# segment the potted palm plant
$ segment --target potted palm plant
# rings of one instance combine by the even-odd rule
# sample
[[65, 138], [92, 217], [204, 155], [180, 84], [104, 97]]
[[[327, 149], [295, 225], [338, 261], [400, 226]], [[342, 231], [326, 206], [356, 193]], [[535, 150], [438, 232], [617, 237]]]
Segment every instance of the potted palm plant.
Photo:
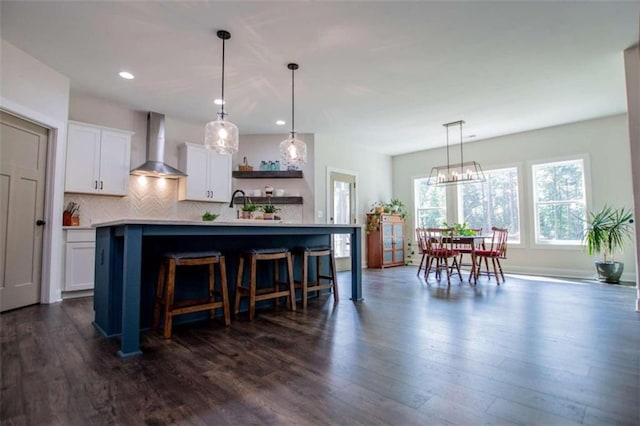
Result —
[[623, 272], [624, 266], [623, 262], [616, 262], [614, 259], [615, 252], [623, 250], [625, 242], [631, 239], [632, 235], [633, 218], [631, 210], [623, 207], [615, 209], [606, 205], [600, 211], [594, 212], [590, 212], [588, 216], [587, 227], [584, 236], [584, 241], [589, 255], [595, 254], [602, 254], [602, 259], [595, 261], [596, 270], [598, 275], [598, 280], [602, 282], [613, 283], [618, 283]]
[[267, 220], [271, 220], [275, 219], [275, 213], [280, 210], [271, 204], [268, 204], [260, 207], [260, 209], [263, 213], [263, 219]]
[[254, 204], [249, 201], [248, 203], [242, 206], [241, 213], [241, 218], [244, 219], [252, 219], [253, 215], [253, 214], [257, 209], [257, 205]]

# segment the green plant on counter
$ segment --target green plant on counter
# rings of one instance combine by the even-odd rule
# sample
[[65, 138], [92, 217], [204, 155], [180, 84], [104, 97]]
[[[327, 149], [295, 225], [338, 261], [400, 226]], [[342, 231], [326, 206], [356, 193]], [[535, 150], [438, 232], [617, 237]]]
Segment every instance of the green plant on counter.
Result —
[[255, 212], [258, 208], [258, 206], [254, 204], [249, 201], [248, 203], [242, 206], [241, 210], [245, 212]]
[[212, 214], [211, 212], [207, 211], [202, 215], [202, 220], [205, 221], [213, 221], [220, 215], [216, 214]]
[[265, 213], [275, 213], [279, 211], [280, 209], [275, 206], [271, 204], [267, 204], [260, 207], [260, 210]]

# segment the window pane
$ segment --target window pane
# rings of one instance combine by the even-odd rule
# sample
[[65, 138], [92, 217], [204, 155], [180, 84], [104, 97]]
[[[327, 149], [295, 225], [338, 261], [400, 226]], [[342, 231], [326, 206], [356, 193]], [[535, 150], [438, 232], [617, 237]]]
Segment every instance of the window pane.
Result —
[[486, 182], [459, 185], [460, 222], [466, 222], [469, 228], [482, 228], [483, 233], [489, 233], [494, 226], [509, 229], [509, 242], [520, 243], [519, 201], [518, 190], [518, 171], [516, 167], [503, 169], [485, 171]]
[[581, 200], [584, 198], [583, 173], [582, 160], [576, 161], [568, 161], [534, 166], [534, 171], [535, 189], [537, 197], [537, 201], [558, 201]]
[[428, 178], [414, 180], [414, 203], [416, 207], [415, 218], [416, 216], [416, 227], [434, 227], [441, 226], [446, 220], [446, 192], [445, 187], [438, 187], [427, 185]]
[[549, 243], [580, 244], [586, 216], [586, 207], [584, 177], [584, 165], [582, 159], [534, 165], [532, 168], [536, 225], [536, 242], [541, 243]]
[[584, 228], [584, 224], [585, 210], [584, 205], [571, 204], [550, 204], [540, 205], [538, 209], [538, 214], [539, 232], [538, 237], [540, 242], [551, 242], [558, 241], [569, 242], [573, 241], [577, 242], [581, 241]]

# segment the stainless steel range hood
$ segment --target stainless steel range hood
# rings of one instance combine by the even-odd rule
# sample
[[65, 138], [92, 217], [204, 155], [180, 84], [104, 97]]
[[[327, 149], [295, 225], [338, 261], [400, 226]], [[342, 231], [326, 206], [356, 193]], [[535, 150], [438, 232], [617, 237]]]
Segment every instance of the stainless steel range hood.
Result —
[[165, 163], [164, 162], [165, 130], [165, 118], [163, 114], [153, 112], [149, 112], [147, 118], [146, 162], [129, 172], [133, 175], [170, 178], [176, 179], [187, 175], [179, 170]]

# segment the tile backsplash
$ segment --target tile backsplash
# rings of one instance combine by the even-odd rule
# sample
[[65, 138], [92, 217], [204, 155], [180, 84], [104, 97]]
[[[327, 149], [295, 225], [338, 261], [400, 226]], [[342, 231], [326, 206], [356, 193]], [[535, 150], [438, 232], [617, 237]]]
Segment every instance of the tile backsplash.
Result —
[[[201, 220], [202, 215], [207, 211], [219, 215], [218, 221], [230, 220], [236, 218], [236, 208], [229, 208], [227, 203], [216, 203], [193, 201], [178, 201], [178, 180], [171, 179], [141, 178], [131, 175], [129, 183], [129, 195], [124, 197], [106, 196], [87, 194], [66, 193], [64, 199], [64, 206], [73, 201], [80, 205], [80, 226], [89, 226], [94, 223], [122, 219], [136, 219], [140, 218], [159, 219], [192, 220]], [[303, 211], [301, 205], [277, 205], [281, 209], [278, 214], [285, 222], [298, 223], [303, 223]]]

